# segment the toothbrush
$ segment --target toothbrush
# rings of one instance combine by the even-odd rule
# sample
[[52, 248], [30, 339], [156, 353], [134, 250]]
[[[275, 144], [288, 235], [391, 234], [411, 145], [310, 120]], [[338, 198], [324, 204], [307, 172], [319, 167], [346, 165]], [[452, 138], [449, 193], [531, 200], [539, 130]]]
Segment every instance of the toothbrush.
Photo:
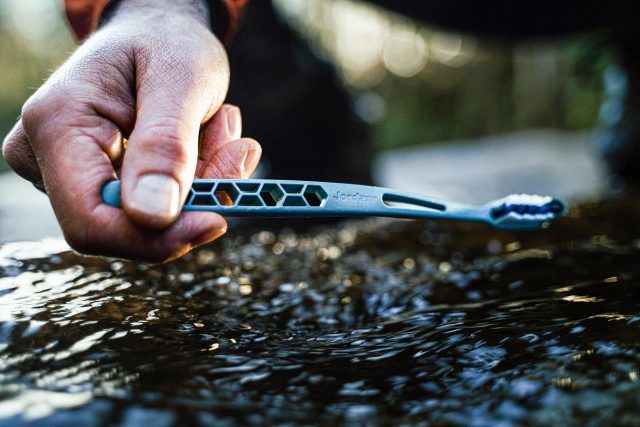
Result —
[[[182, 211], [209, 211], [232, 217], [259, 217], [290, 218], [378, 216], [400, 218], [436, 218], [484, 222], [503, 230], [524, 230], [544, 227], [547, 223], [564, 215], [567, 210], [566, 204], [561, 200], [547, 196], [516, 194], [478, 206], [453, 203], [379, 187], [339, 183], [284, 180], [252, 179], [237, 180], [227, 179], [195, 179]], [[120, 208], [120, 181], [110, 181], [102, 188], [102, 198], [106, 204]]]

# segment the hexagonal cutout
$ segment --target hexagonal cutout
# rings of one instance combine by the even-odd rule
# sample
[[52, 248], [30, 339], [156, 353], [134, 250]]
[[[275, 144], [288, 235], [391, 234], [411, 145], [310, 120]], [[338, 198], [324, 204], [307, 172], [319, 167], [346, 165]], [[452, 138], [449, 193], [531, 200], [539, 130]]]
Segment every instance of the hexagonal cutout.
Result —
[[304, 186], [301, 184], [281, 184], [282, 187], [286, 193], [291, 194], [297, 194], [301, 192]]
[[308, 205], [307, 204], [305, 200], [302, 196], [298, 195], [288, 195], [285, 199], [283, 204], [284, 206], [293, 207], [305, 207]]
[[210, 193], [213, 189], [214, 183], [210, 182], [194, 182], [192, 185], [192, 190], [198, 193]]
[[217, 205], [216, 200], [213, 195], [209, 194], [196, 194], [192, 199], [190, 204], [193, 206], [215, 206]]
[[284, 196], [284, 191], [276, 184], [264, 184], [260, 191], [260, 196], [266, 206], [276, 206]]
[[242, 195], [238, 203], [238, 206], [263, 206], [263, 204], [261, 198], [257, 195]]
[[237, 187], [241, 190], [239, 191], [253, 193], [257, 192], [261, 184], [257, 183], [236, 183]]
[[326, 199], [327, 195], [326, 191], [321, 187], [317, 185], [310, 185], [306, 187], [303, 195], [308, 204], [315, 207], [321, 206]]
[[239, 195], [239, 192], [235, 186], [231, 183], [221, 183], [215, 188], [214, 195], [218, 202], [222, 206], [233, 206]]

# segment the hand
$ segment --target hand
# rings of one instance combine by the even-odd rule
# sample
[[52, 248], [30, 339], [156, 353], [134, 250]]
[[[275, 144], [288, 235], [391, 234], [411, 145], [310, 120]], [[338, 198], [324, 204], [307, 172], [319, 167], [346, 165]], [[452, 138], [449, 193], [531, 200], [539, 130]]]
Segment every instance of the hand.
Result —
[[[192, 248], [217, 238], [226, 231], [226, 221], [214, 213], [179, 213], [194, 176], [210, 178], [246, 178], [255, 170], [261, 154], [259, 143], [249, 139], [241, 139], [241, 117], [238, 108], [222, 104], [228, 87], [229, 71], [225, 49], [207, 27], [205, 19], [181, 1], [167, 0], [141, 1], [125, 0], [108, 23], [81, 46], [24, 105], [21, 119], [4, 141], [3, 152], [5, 159], [16, 172], [47, 192], [68, 244], [78, 252], [158, 262], [181, 256]], [[122, 181], [123, 211], [101, 203], [100, 188], [118, 175]], [[128, 138], [126, 154], [122, 143], [124, 137]]]

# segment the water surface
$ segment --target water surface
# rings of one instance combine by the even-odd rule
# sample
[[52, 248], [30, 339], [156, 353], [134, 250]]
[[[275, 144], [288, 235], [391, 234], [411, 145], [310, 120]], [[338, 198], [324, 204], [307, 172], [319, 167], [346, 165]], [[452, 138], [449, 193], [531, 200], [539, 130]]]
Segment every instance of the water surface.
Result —
[[328, 227], [301, 234], [290, 231], [261, 232], [245, 237], [230, 237], [168, 265], [153, 266], [103, 259], [87, 259], [61, 250], [57, 242], [6, 245], [0, 252], [0, 425], [25, 425], [214, 425], [315, 424], [380, 425], [568, 425], [637, 424], [640, 416], [640, 199], [629, 197], [575, 208], [568, 217], [547, 230], [515, 234], [497, 232], [482, 225], [426, 222], [370, 220]]

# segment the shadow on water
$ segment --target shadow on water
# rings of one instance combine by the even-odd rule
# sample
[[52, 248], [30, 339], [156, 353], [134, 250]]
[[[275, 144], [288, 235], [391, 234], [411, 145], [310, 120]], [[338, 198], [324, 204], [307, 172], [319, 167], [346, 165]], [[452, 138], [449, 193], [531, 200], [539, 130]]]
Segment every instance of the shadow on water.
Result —
[[640, 414], [640, 288], [640, 198], [629, 198], [575, 208], [569, 216], [548, 230], [518, 234], [498, 233], [481, 225], [377, 220], [349, 223], [304, 234], [264, 231], [251, 236], [224, 240], [169, 265], [152, 266], [109, 260], [87, 259], [65, 252], [34, 258], [34, 248], [46, 253], [47, 247], [8, 245], [0, 253], [0, 421], [1, 425], [171, 425], [176, 424], [257, 425], [289, 421], [294, 424], [337, 423], [360, 425], [419, 423], [438, 425], [518, 425], [636, 423]]

